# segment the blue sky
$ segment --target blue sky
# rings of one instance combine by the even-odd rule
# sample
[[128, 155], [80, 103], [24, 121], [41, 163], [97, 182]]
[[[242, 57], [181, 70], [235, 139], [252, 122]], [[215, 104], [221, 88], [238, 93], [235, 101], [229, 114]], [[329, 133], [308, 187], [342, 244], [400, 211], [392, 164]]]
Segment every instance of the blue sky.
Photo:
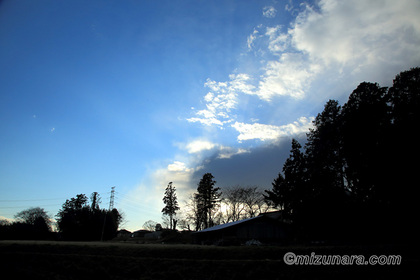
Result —
[[221, 187], [252, 184], [267, 188], [280, 170], [290, 148], [290, 138], [295, 137], [303, 140], [312, 120], [330, 97], [345, 102], [349, 94], [361, 81], [372, 81], [388, 87], [398, 72], [420, 65], [420, 2], [415, 0], [391, 1], [276, 1], [270, 0], [190, 1], [2, 1], [0, 5], [0, 217], [11, 218], [19, 211], [32, 206], [43, 206], [53, 217], [65, 200], [81, 193], [99, 192], [102, 197], [102, 207], [108, 207], [111, 186], [116, 186], [115, 206], [124, 212], [127, 221], [124, 227], [131, 230], [139, 229], [149, 219], [160, 221], [164, 189], [169, 181], [174, 181], [181, 204], [195, 190], [199, 179], [206, 172], [212, 172]]

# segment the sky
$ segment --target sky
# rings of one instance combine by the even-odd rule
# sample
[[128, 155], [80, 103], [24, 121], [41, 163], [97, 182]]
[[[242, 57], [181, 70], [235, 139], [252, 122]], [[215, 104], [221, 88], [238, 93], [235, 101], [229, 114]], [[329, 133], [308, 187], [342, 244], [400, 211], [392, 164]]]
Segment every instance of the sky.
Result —
[[329, 99], [336, 99], [343, 105], [352, 91], [362, 81], [375, 82], [388, 87], [397, 73], [420, 65], [420, 0], [341, 1], [335, 0], [307, 1], [278, 0], [152, 1], [102, 1], [8, 0], [0, 2], [0, 219], [12, 219], [16, 213], [30, 207], [43, 207], [53, 218], [65, 201], [81, 193], [99, 192], [102, 198], [101, 208], [109, 207], [111, 187], [115, 186], [115, 207], [124, 213], [126, 222], [121, 227], [136, 231], [148, 220], [161, 221], [162, 198], [167, 184], [173, 182], [182, 208], [204, 173], [211, 172], [220, 188], [236, 185], [270, 188], [289, 153], [291, 139], [296, 138], [303, 143], [314, 118]]

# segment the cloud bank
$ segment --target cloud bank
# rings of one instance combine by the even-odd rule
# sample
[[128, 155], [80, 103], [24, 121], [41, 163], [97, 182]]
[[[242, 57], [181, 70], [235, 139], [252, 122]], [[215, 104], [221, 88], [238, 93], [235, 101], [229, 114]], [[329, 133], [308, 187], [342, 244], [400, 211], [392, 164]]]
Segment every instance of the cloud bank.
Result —
[[[286, 99], [297, 103], [312, 99], [323, 98], [325, 103], [327, 95], [330, 99], [343, 92], [334, 92], [335, 88], [345, 84], [350, 89], [365, 80], [381, 82], [388, 82], [399, 72], [418, 65], [420, 61], [420, 18], [417, 13], [420, 9], [420, 3], [414, 0], [392, 1], [348, 1], [322, 0], [315, 6], [304, 4], [289, 28], [277, 23], [270, 26], [258, 25], [248, 37], [246, 43], [248, 50], [253, 51], [254, 57], [249, 53], [249, 59], [260, 60], [259, 68], [248, 73], [231, 74], [228, 81], [219, 82], [208, 79], [204, 86], [210, 90], [204, 97], [205, 108], [194, 112], [194, 117], [188, 118], [188, 122], [195, 122], [210, 126], [235, 128], [238, 134], [238, 141], [257, 139], [264, 140], [282, 137], [284, 128], [296, 126], [295, 120], [307, 116], [294, 116], [294, 120], [289, 119], [290, 123], [280, 126], [273, 123], [249, 123], [237, 121], [237, 115], [243, 116], [247, 113], [239, 110], [247, 95], [256, 96], [264, 104], [278, 104]], [[273, 7], [265, 7], [262, 12], [265, 17], [274, 18], [277, 10]], [[325, 89], [331, 89], [329, 94], [324, 93]], [[285, 9], [292, 10], [288, 4]]]

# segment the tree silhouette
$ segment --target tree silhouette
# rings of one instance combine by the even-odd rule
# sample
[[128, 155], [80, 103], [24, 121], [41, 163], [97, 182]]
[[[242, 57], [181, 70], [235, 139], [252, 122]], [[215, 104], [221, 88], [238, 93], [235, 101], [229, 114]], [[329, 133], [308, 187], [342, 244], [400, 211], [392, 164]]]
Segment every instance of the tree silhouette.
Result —
[[27, 209], [20, 212], [15, 215], [15, 219], [19, 222], [25, 223], [31, 225], [43, 224], [44, 225], [50, 230], [51, 224], [51, 219], [47, 213], [43, 208], [37, 207], [34, 207]]
[[279, 174], [272, 184], [272, 190], [266, 190], [265, 198], [270, 204], [283, 210], [283, 215], [285, 218], [293, 220], [302, 207], [303, 203], [312, 195], [311, 190], [306, 183], [306, 164], [305, 157], [301, 150], [302, 147], [296, 139], [292, 139], [292, 146], [289, 157], [286, 160], [282, 169], [284, 176], [280, 172]]
[[405, 229], [406, 235], [404, 238], [408, 238], [414, 240], [420, 235], [420, 231], [416, 225], [420, 211], [418, 207], [418, 199], [420, 192], [417, 185], [420, 153], [420, 146], [416, 143], [418, 131], [418, 126], [420, 122], [420, 68], [414, 68], [410, 70], [402, 72], [395, 77], [392, 87], [388, 90], [387, 100], [390, 105], [391, 128], [387, 136], [389, 148], [387, 152], [388, 164], [384, 171], [386, 178], [387, 187], [383, 195], [389, 205], [387, 213], [391, 219], [396, 220], [396, 227]]
[[93, 192], [91, 195], [91, 208], [94, 212], [94, 210], [99, 210], [99, 204], [101, 203], [101, 199], [99, 193], [97, 192]]
[[383, 176], [383, 164], [385, 161], [386, 150], [384, 144], [385, 138], [385, 132], [389, 127], [389, 121], [388, 106], [385, 98], [386, 88], [382, 88], [377, 84], [363, 82], [351, 94], [348, 101], [343, 107], [341, 115], [341, 143], [342, 157], [346, 164], [345, 168], [347, 185], [348, 189], [361, 200], [368, 200], [377, 199], [378, 189], [382, 183], [380, 181]]
[[310, 131], [307, 135], [307, 142], [305, 146], [306, 154], [308, 178], [311, 182], [312, 187], [319, 195], [319, 192], [328, 191], [328, 189], [337, 187], [342, 188], [344, 187], [343, 160], [340, 153], [340, 126], [341, 122], [340, 117], [341, 108], [336, 100], [330, 100], [325, 104], [324, 111], [318, 114], [314, 121], [315, 128], [310, 130]]
[[162, 209], [162, 213], [165, 215], [169, 216], [170, 224], [169, 222], [170, 229], [176, 230], [175, 229], [176, 225], [176, 221], [174, 224], [174, 220], [173, 218], [176, 214], [176, 213], [180, 208], [179, 209], [176, 193], [176, 189], [172, 182], [169, 182], [168, 186], [166, 187], [165, 194], [163, 198], [163, 202], [165, 203], [165, 207]]
[[285, 184], [285, 179], [281, 172], [279, 173], [277, 178], [275, 178], [272, 184], [272, 190], [265, 190], [266, 195], [265, 193], [264, 197], [267, 203], [271, 206], [275, 208], [278, 208], [284, 211], [290, 215], [291, 210], [289, 205], [286, 206], [286, 204], [290, 204], [288, 202], [289, 195], [287, 186]]
[[283, 167], [283, 172], [285, 181], [284, 184], [285, 189], [283, 195], [284, 193], [284, 202], [285, 214], [292, 217], [299, 213], [300, 209], [307, 199], [312, 196], [312, 190], [307, 187], [306, 180], [306, 164], [304, 155], [301, 151], [302, 147], [296, 139], [292, 139], [292, 147], [290, 151], [290, 156], [286, 160]]
[[211, 173], [207, 173], [203, 175], [203, 176], [198, 185], [197, 192], [195, 195], [195, 199], [197, 204], [197, 208], [200, 219], [200, 224], [202, 224], [203, 228], [207, 228], [213, 226], [212, 212], [215, 207], [220, 201], [221, 192], [219, 187], [213, 187], [216, 183], [212, 174]]

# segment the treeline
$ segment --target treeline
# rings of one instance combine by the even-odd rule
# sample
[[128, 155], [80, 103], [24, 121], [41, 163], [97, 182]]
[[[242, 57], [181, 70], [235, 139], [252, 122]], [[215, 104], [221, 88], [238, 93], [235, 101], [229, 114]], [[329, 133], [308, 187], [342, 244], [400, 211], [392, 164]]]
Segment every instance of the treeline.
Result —
[[90, 204], [88, 197], [83, 194], [78, 194], [75, 198], [67, 199], [56, 216], [56, 231], [52, 230], [53, 223], [51, 217], [47, 214], [43, 208], [37, 207], [24, 210], [15, 215], [15, 222], [0, 221], [0, 239], [19, 239], [42, 240], [74, 240], [83, 241], [106, 240], [112, 239], [116, 236], [118, 227], [122, 221], [122, 217], [117, 209], [108, 210], [99, 208], [100, 198], [99, 193], [93, 192], [90, 198]]
[[342, 106], [335, 100], [327, 101], [323, 111], [315, 118], [314, 127], [307, 135], [307, 141], [303, 148], [294, 138], [289, 158], [284, 163], [282, 171], [273, 182], [271, 191], [267, 191], [266, 198], [273, 206], [283, 209], [285, 215], [293, 222], [300, 240], [374, 240], [378, 241], [415, 240], [419, 235], [419, 230], [416, 222], [418, 218], [418, 176], [420, 151], [417, 138], [420, 116], [420, 68], [415, 68], [397, 75], [391, 88], [382, 87], [375, 83], [363, 82], [352, 92], [346, 104]]
[[52, 223], [50, 217], [43, 208], [37, 207], [33, 207], [20, 212], [15, 215], [15, 221], [11, 222], [6, 220], [0, 220], [0, 239], [6, 239], [23, 240], [27, 239], [38, 240], [44, 240], [53, 239], [54, 236], [51, 230]]

